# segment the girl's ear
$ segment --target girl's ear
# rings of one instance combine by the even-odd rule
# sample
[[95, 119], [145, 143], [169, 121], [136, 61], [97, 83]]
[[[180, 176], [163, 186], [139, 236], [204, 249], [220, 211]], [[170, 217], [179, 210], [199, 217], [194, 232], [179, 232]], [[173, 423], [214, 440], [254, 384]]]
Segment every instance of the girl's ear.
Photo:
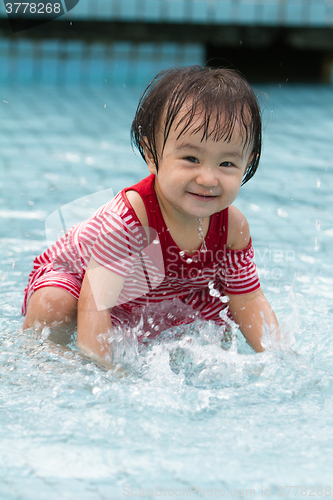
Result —
[[147, 138], [143, 136], [141, 144], [143, 151], [144, 149], [145, 156], [145, 160], [148, 166], [150, 173], [157, 174], [157, 171], [155, 163], [153, 156], [151, 152], [147, 146]]

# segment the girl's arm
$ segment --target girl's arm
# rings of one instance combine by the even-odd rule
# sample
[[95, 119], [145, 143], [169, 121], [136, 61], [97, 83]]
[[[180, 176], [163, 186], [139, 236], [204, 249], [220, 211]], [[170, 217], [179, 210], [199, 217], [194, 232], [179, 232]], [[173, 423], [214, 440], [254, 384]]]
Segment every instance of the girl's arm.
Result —
[[[91, 258], [84, 278], [78, 303], [78, 310], [77, 345], [89, 355], [97, 359], [103, 364], [110, 353], [110, 346], [106, 341], [111, 334], [112, 325], [110, 315], [110, 310], [116, 303], [122, 289], [125, 279], [121, 276], [100, 265], [92, 258]], [[148, 219], [144, 203], [140, 195], [135, 191], [127, 191], [126, 195], [143, 227], [148, 225]]]
[[275, 315], [270, 305], [264, 295], [261, 289], [251, 293], [240, 295], [229, 295], [230, 299], [228, 303], [230, 311], [234, 320], [239, 326], [242, 333], [251, 347], [257, 352], [261, 352], [264, 350], [261, 343], [264, 321], [265, 321], [268, 327], [277, 332], [278, 328], [278, 323]]
[[124, 283], [124, 278], [117, 274], [100, 265], [91, 257], [83, 282], [78, 303], [77, 332], [77, 344], [85, 353], [101, 362], [104, 365], [110, 353], [107, 339], [111, 334], [112, 325], [110, 315], [110, 309], [115, 305]]
[[[237, 295], [228, 294], [230, 298], [228, 305], [235, 322], [239, 325], [240, 329], [247, 341], [254, 350], [260, 352], [264, 350], [261, 344], [262, 332], [265, 321], [269, 328], [272, 327], [273, 330], [278, 331], [278, 323], [275, 315], [270, 305], [264, 295], [261, 289], [255, 291], [247, 294]], [[228, 235], [227, 248], [238, 250], [244, 249], [248, 246], [250, 239], [250, 232], [248, 222], [240, 211], [233, 206], [230, 206], [228, 212]]]

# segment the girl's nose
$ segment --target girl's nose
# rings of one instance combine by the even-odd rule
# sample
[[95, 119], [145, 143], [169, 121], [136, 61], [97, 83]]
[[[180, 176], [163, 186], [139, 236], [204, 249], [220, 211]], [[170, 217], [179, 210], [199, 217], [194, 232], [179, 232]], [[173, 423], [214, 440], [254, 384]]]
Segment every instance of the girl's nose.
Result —
[[200, 169], [196, 178], [196, 183], [203, 186], [208, 187], [215, 187], [218, 185], [218, 181], [214, 173], [214, 170], [210, 168], [203, 168], [205, 169]]

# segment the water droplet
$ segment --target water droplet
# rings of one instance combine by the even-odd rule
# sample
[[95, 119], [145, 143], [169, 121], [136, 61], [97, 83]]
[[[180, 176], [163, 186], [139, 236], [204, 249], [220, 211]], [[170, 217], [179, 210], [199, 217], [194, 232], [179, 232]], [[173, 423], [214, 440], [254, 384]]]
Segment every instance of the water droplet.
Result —
[[320, 245], [319, 247], [317, 236], [315, 239], [315, 244], [314, 249], [316, 253], [320, 248]]
[[285, 218], [289, 216], [288, 212], [280, 208], [277, 209], [277, 214], [281, 217]]
[[214, 297], [218, 297], [222, 303], [226, 303], [230, 300], [229, 296], [225, 295], [221, 295], [221, 294], [218, 290], [214, 288], [214, 281], [210, 281], [208, 284], [209, 292], [210, 295]]
[[48, 326], [44, 326], [46, 327], [43, 327], [41, 334], [41, 336], [43, 339], [47, 339], [49, 336], [51, 332], [50, 328]]
[[198, 218], [197, 221], [197, 227], [198, 233], [200, 240], [204, 243], [202, 243], [200, 251], [204, 253], [207, 252], [207, 247], [205, 242], [205, 238], [203, 232], [203, 223], [202, 218]]
[[229, 296], [225, 295], [226, 296], [222, 296], [221, 295], [220, 300], [222, 303], [226, 303], [229, 302], [230, 298]]

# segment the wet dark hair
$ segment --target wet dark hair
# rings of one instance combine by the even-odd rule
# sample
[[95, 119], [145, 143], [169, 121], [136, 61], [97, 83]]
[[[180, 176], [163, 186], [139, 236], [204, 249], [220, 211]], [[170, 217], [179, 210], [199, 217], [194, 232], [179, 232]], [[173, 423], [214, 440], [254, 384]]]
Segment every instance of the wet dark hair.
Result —
[[[256, 96], [245, 78], [235, 70], [223, 68], [212, 68], [196, 66], [183, 67], [161, 71], [146, 88], [139, 102], [135, 117], [132, 124], [131, 133], [132, 145], [136, 146], [145, 161], [147, 150], [151, 155], [158, 171], [158, 154], [156, 144], [156, 130], [162, 125], [163, 139], [162, 154], [171, 129], [177, 117], [185, 102], [190, 98], [192, 106], [176, 125], [179, 130], [178, 138], [191, 127], [200, 113], [203, 119], [197, 127], [193, 127], [193, 134], [202, 131], [202, 140], [212, 137], [216, 141], [223, 139], [227, 141], [231, 140], [236, 124], [240, 123], [245, 147], [251, 148], [251, 154], [254, 153], [252, 162], [245, 173], [242, 184], [248, 181], [257, 170], [261, 153], [262, 139], [262, 129], [260, 109]], [[161, 125], [161, 118], [165, 113], [165, 120]]]

